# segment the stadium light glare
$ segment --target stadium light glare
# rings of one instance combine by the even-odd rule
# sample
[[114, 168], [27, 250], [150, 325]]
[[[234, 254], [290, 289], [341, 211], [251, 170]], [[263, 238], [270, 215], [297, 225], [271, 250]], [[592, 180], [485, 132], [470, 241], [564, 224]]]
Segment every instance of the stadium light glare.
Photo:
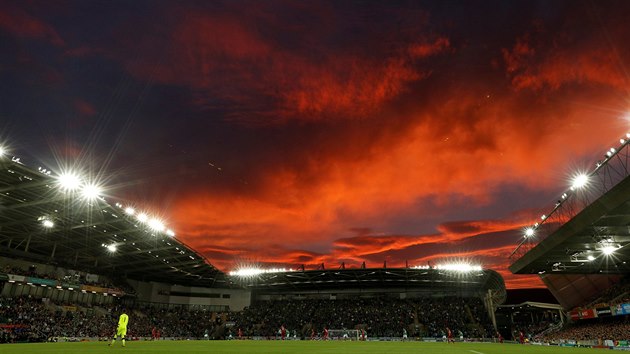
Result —
[[156, 218], [151, 218], [153, 219], [149, 220], [148, 225], [150, 228], [156, 231], [163, 231], [165, 228], [165, 226], [162, 221]]
[[117, 246], [115, 244], [111, 244], [111, 245], [106, 246], [107, 250], [113, 253], [117, 251]]
[[587, 185], [588, 181], [588, 176], [585, 174], [579, 174], [573, 178], [572, 187], [572, 189], [578, 189], [583, 187]]
[[462, 272], [481, 271], [482, 267], [477, 265], [473, 265], [462, 263], [455, 263], [453, 264], [449, 264], [437, 265], [436, 268], [442, 270], [446, 270]]
[[75, 190], [79, 188], [81, 183], [81, 179], [76, 174], [70, 173], [64, 173], [58, 177], [58, 182], [62, 189], [69, 191]]
[[144, 213], [140, 213], [137, 217], [138, 220], [142, 222], [147, 222], [149, 218], [148, 219], [148, 215]]
[[423, 270], [426, 269], [430, 269], [431, 267], [427, 265], [421, 265], [410, 267], [413, 269], [419, 269]]
[[51, 228], [54, 227], [54, 223], [50, 220], [49, 219], [45, 219], [42, 221], [42, 225], [47, 228]]
[[612, 245], [609, 245], [604, 247], [600, 250], [606, 255], [610, 255], [614, 253], [617, 249], [618, 248]]
[[2, 146], [0, 146], [0, 158], [4, 157], [4, 156], [7, 152], [7, 150]]
[[229, 274], [232, 276], [247, 277], [251, 277], [262, 274], [269, 273], [279, 273], [283, 272], [292, 271], [293, 270], [288, 270], [284, 268], [274, 268], [270, 269], [254, 268], [242, 268], [235, 271], [231, 271]]
[[588, 261], [592, 261], [595, 260], [595, 257], [592, 255], [588, 255], [587, 257]]
[[530, 227], [525, 230], [525, 235], [526, 237], [530, 237], [534, 235], [534, 229]]
[[128, 215], [133, 216], [135, 213], [135, 209], [131, 207], [127, 207], [126, 209], [125, 207], [125, 213]]
[[174, 231], [170, 230], [172, 229], [168, 229], [167, 228], [166, 233], [169, 237], [174, 237], [175, 235]]
[[92, 184], [88, 185], [85, 185], [82, 189], [82, 193], [83, 197], [89, 200], [93, 200], [99, 197], [102, 191], [102, 190], [99, 186]]

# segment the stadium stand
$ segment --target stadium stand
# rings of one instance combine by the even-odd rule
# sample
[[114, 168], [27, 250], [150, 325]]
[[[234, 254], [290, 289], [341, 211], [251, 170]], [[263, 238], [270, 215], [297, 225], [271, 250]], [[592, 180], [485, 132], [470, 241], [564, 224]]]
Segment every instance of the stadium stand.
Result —
[[[150, 337], [153, 328], [158, 328], [163, 337], [201, 339], [205, 338], [224, 339], [237, 329], [241, 329], [245, 337], [276, 338], [277, 330], [283, 325], [302, 339], [309, 338], [312, 328], [319, 333], [325, 328], [342, 328], [363, 329], [372, 337], [400, 338], [405, 328], [415, 337], [431, 337], [439, 339], [443, 337], [447, 326], [470, 341], [493, 336], [492, 326], [480, 300], [476, 301], [461, 298], [421, 299], [412, 301], [377, 298], [358, 300], [297, 300], [262, 302], [243, 311], [221, 313], [185, 308], [157, 308], [150, 306], [135, 307], [131, 312], [132, 324], [129, 337]], [[11, 341], [24, 340], [35, 341], [80, 338], [104, 339], [110, 335], [118, 310], [118, 305], [78, 306], [74, 304], [64, 304], [27, 296], [15, 298], [3, 298], [0, 307], [0, 321], [11, 336]]]
[[446, 297], [438, 299], [421, 299], [405, 300], [386, 298], [343, 300], [304, 300], [262, 301], [241, 312], [231, 313], [229, 318], [234, 328], [241, 328], [246, 335], [257, 337], [274, 337], [278, 328], [283, 325], [290, 329], [296, 329], [301, 338], [308, 338], [312, 329], [319, 333], [325, 328], [364, 329], [371, 337], [401, 337], [404, 328], [414, 337], [429, 337], [442, 338], [446, 327], [461, 333], [465, 338], [479, 338], [493, 336], [492, 324], [480, 299], [469, 299], [454, 297]]

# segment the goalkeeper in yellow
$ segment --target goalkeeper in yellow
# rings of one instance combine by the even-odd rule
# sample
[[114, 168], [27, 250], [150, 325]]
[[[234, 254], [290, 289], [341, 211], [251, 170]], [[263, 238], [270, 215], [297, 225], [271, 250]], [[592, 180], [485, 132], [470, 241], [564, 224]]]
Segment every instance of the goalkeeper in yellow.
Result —
[[125, 347], [125, 338], [127, 331], [127, 327], [129, 320], [129, 318], [125, 311], [123, 310], [119, 318], [117, 330], [109, 346], [111, 346], [116, 343], [115, 342], [117, 337], [120, 336], [122, 342], [122, 346]]

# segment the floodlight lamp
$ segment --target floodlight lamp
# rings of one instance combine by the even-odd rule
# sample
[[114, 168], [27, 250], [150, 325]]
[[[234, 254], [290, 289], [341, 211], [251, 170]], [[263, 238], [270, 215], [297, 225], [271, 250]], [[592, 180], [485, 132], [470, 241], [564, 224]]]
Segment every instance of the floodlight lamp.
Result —
[[98, 198], [101, 193], [101, 188], [96, 185], [90, 184], [92, 185], [87, 185], [83, 187], [82, 192], [83, 197], [89, 200], [92, 200]]
[[167, 229], [166, 232], [167, 235], [171, 237], [174, 237], [175, 235], [174, 231], [170, 229]]
[[436, 267], [437, 269], [454, 271], [461, 272], [465, 272], [478, 271], [482, 270], [482, 266], [476, 266], [468, 264], [462, 263], [454, 263], [456, 264], [451, 264], [437, 265]]
[[140, 213], [137, 217], [138, 220], [142, 222], [147, 222], [149, 218], [148, 219], [148, 215], [144, 213]]
[[543, 214], [541, 217], [541, 220], [545, 220], [547, 217], [547, 216]]
[[5, 148], [1, 146], [0, 147], [0, 158], [2, 158], [6, 153], [7, 152]]
[[592, 261], [595, 260], [595, 257], [592, 255], [588, 255], [587, 257], [588, 261]]
[[525, 235], [526, 237], [530, 237], [534, 235], [534, 229], [530, 227], [525, 230]]
[[580, 174], [573, 178], [572, 188], [574, 189], [578, 189], [584, 187], [588, 182], [588, 176], [585, 174]]
[[149, 227], [154, 230], [157, 231], [162, 231], [166, 228], [165, 227], [162, 221], [158, 220], [160, 219], [152, 218], [148, 223]]
[[609, 246], [606, 246], [601, 249], [604, 254], [606, 255], [610, 255], [614, 253], [616, 251], [617, 247], [611, 245], [607, 245]]
[[125, 207], [125, 213], [128, 215], [133, 216], [135, 213], [135, 209], [131, 207], [127, 207], [126, 209]]
[[76, 175], [71, 173], [64, 173], [58, 177], [58, 181], [60, 185], [64, 190], [68, 190], [69, 191], [78, 189], [80, 186], [81, 182], [80, 178]]
[[230, 271], [230, 275], [234, 276], [245, 277], [250, 277], [258, 275], [264, 272], [260, 269], [258, 268], [242, 268], [235, 271]]
[[51, 228], [55, 225], [54, 224], [51, 220], [47, 219], [45, 219], [42, 221], [42, 225], [47, 228]]
[[111, 244], [111, 245], [106, 246], [107, 250], [113, 253], [117, 251], [117, 246], [115, 244]]

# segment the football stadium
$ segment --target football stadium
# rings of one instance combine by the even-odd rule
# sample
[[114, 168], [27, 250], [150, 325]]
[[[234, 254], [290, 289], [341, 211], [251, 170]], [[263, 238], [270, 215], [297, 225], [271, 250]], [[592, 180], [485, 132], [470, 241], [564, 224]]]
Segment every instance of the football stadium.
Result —
[[628, 46], [630, 3], [610, 1], [295, 1], [67, 1], [0, 2], [0, 277], [0, 353], [392, 353], [481, 354], [524, 353], [580, 353], [597, 350], [630, 351], [630, 73]]
[[344, 267], [309, 269], [242, 268], [228, 273], [218, 270], [209, 260], [184, 243], [158, 219], [128, 205], [108, 202], [96, 187], [85, 182], [77, 174], [58, 174], [43, 168], [34, 169], [22, 163], [19, 157], [3, 153], [0, 160], [0, 189], [2, 197], [0, 220], [1, 270], [0, 325], [3, 344], [3, 352], [101, 352], [119, 346], [142, 352], [348, 352], [414, 352], [418, 350], [440, 353], [502, 353], [508, 345], [515, 352], [551, 352], [560, 347], [630, 348], [626, 319], [629, 312], [627, 274], [630, 188], [628, 135], [587, 173], [577, 176], [550, 211], [523, 231], [522, 240], [511, 254], [513, 273], [538, 274], [557, 301], [542, 302], [532, 297], [510, 301], [502, 276], [495, 271], [464, 263], [395, 268]]

